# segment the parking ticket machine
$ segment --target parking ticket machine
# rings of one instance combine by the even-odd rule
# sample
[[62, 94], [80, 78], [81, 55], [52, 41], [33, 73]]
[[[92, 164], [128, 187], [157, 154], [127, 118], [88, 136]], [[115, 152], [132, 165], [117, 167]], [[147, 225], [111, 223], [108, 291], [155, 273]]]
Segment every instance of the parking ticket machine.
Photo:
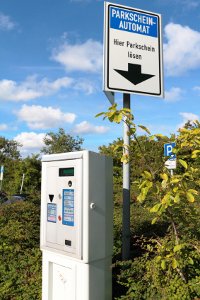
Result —
[[43, 282], [42, 289], [43, 300], [112, 300], [112, 281], [111, 264], [113, 237], [112, 223], [113, 217], [112, 180], [112, 159], [108, 157], [89, 151], [80, 151], [80, 152], [46, 155], [42, 159], [42, 187], [41, 210], [41, 249], [43, 253]]

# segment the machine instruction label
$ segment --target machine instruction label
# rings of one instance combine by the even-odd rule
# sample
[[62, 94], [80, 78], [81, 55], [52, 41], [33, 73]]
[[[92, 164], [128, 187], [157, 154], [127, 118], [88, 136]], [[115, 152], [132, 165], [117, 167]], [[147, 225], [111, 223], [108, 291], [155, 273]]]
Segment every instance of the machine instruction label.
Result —
[[74, 226], [74, 189], [63, 189], [62, 207], [62, 224], [65, 225], [70, 226]]
[[57, 215], [57, 205], [54, 203], [47, 203], [47, 221], [50, 222], [56, 223]]

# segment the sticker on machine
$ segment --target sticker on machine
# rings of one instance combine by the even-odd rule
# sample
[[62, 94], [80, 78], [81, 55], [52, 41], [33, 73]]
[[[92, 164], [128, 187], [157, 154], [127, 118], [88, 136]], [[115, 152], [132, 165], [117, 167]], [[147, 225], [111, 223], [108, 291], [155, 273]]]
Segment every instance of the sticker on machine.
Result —
[[54, 203], [48, 203], [47, 206], [47, 221], [50, 222], [56, 223], [57, 213], [57, 205]]
[[65, 225], [70, 226], [74, 226], [74, 189], [63, 189], [62, 206], [62, 224]]

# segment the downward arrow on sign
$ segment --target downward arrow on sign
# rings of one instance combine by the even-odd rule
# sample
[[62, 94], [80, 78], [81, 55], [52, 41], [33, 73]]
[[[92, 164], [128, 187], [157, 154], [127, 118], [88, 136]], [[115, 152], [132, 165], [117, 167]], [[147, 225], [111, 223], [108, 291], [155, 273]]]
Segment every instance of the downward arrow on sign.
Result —
[[155, 76], [156, 75], [147, 74], [143, 74], [141, 71], [141, 65], [128, 63], [128, 71], [126, 71], [115, 69], [114, 70], [124, 77], [129, 81], [135, 85], [136, 85], [148, 79]]

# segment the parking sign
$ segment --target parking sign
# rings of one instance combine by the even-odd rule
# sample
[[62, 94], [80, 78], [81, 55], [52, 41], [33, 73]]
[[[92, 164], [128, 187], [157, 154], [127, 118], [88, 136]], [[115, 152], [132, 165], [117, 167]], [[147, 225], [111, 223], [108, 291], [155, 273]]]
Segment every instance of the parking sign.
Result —
[[177, 156], [173, 153], [173, 149], [176, 145], [176, 143], [174, 142], [172, 143], [170, 143], [164, 144], [164, 156], [167, 157], [175, 158]]
[[107, 91], [127, 93], [133, 93], [163, 97], [163, 86], [162, 45], [161, 22], [161, 15], [157, 14], [153, 12], [145, 11], [121, 5], [105, 2], [105, 23], [104, 46], [104, 90]]
[[177, 145], [175, 144], [177, 143], [174, 142], [170, 143], [164, 144], [164, 155], [165, 157], [169, 157], [169, 158], [165, 163], [166, 168], [170, 170], [176, 169], [176, 154], [173, 153], [173, 148]]

